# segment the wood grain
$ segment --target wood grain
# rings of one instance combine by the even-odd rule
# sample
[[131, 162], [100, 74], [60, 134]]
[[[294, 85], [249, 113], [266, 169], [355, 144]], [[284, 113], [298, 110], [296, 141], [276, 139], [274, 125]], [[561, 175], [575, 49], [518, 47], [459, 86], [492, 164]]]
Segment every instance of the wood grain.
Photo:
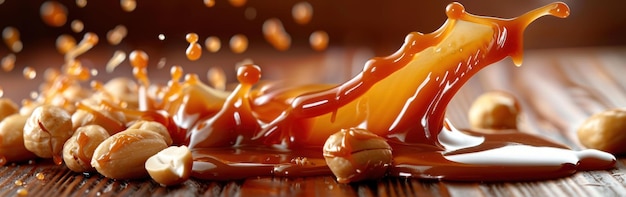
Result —
[[[29, 196], [245, 196], [249, 195], [262, 196], [516, 196], [626, 196], [626, 158], [620, 157], [615, 170], [580, 172], [569, 177], [553, 180], [526, 182], [442, 182], [400, 178], [387, 178], [375, 181], [347, 184], [339, 184], [330, 176], [321, 177], [289, 178], [259, 177], [239, 181], [221, 182], [190, 180], [179, 186], [171, 187], [162, 187], [149, 180], [118, 181], [105, 178], [97, 174], [83, 174], [73, 173], [63, 166], [57, 166], [46, 160], [37, 160], [30, 163], [10, 164], [0, 168], [0, 196], [16, 196], [20, 190], [26, 190]], [[586, 48], [582, 49], [559, 49], [530, 51], [526, 54], [524, 65], [518, 69], [508, 59], [489, 67], [482, 71], [465, 85], [453, 100], [448, 109], [448, 118], [460, 128], [468, 127], [466, 112], [474, 99], [486, 91], [499, 90], [509, 91], [516, 95], [522, 103], [524, 112], [521, 128], [524, 132], [534, 133], [564, 143], [575, 149], [583, 149], [578, 142], [575, 132], [578, 125], [592, 114], [612, 108], [626, 106], [626, 52], [626, 48]], [[42, 179], [38, 179], [37, 173], [44, 175]]]

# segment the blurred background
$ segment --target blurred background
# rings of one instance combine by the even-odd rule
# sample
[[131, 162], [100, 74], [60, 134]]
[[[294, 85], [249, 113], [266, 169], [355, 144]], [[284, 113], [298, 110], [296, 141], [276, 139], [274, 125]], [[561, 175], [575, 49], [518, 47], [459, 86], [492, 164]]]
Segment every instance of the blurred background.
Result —
[[[302, 83], [314, 81], [340, 82], [358, 72], [366, 60], [374, 56], [386, 56], [397, 50], [409, 32], [416, 31], [427, 33], [434, 31], [445, 21], [445, 6], [453, 1], [418, 1], [406, 0], [372, 1], [344, 0], [340, 1], [320, 0], [307, 2], [313, 10], [311, 20], [303, 24], [298, 23], [291, 14], [295, 4], [307, 1], [298, 0], [264, 1], [258, 0], [214, 0], [209, 7], [204, 0], [135, 0], [136, 8], [130, 12], [122, 10], [124, 0], [119, 1], [71, 0], [56, 0], [67, 8], [67, 22], [58, 28], [43, 23], [40, 11], [44, 0], [0, 0], [0, 28], [11, 26], [19, 30], [23, 48], [16, 56], [15, 70], [0, 72], [0, 84], [6, 97], [21, 98], [29, 94], [26, 90], [36, 90], [36, 84], [42, 81], [41, 77], [16, 85], [15, 80], [25, 81], [21, 71], [26, 65], [42, 72], [47, 67], [58, 67], [63, 64], [63, 57], [55, 48], [55, 41], [60, 34], [69, 34], [79, 42], [86, 32], [95, 32], [101, 39], [96, 47], [78, 58], [87, 66], [103, 70], [104, 64], [111, 58], [114, 51], [119, 50], [128, 54], [131, 50], [142, 49], [150, 56], [150, 67], [162, 63], [168, 68], [172, 65], [182, 65], [186, 72], [206, 72], [208, 67], [223, 67], [230, 80], [234, 79], [233, 65], [243, 60], [249, 59], [262, 66], [265, 79], [279, 79], [288, 76], [298, 76]], [[542, 18], [528, 28], [525, 35], [525, 46], [527, 50], [550, 48], [597, 47], [621, 46], [626, 44], [626, 16], [623, 11], [626, 2], [619, 0], [594, 1], [589, 0], [567, 0], [572, 12], [568, 19], [549, 17]], [[510, 18], [552, 2], [547, 0], [516, 1], [512, 0], [461, 0], [467, 11], [474, 14]], [[264, 22], [271, 18], [278, 18], [292, 40], [288, 50], [278, 50], [265, 40], [262, 29]], [[188, 45], [184, 35], [191, 32], [197, 33], [203, 49], [200, 59], [193, 61], [187, 59], [184, 52]], [[311, 33], [320, 30], [329, 34], [329, 46], [323, 51], [313, 50], [308, 42]], [[247, 50], [242, 53], [233, 53], [228, 46], [229, 39], [236, 34], [244, 34], [249, 42]], [[118, 25], [124, 25], [128, 32], [120, 44], [114, 45], [106, 42], [106, 34]], [[128, 61], [124, 61], [113, 73], [100, 72], [96, 78], [102, 80], [116, 76], [131, 76]], [[207, 52], [204, 42], [208, 36], [217, 36], [221, 42], [221, 49], [216, 52]], [[155, 70], [149, 74], [157, 78], [168, 79], [168, 69]], [[71, 23], [74, 19], [84, 23], [84, 29], [77, 32], [72, 30]], [[5, 45], [0, 45], [0, 58], [13, 52]], [[10, 88], [22, 90], [16, 92]]]

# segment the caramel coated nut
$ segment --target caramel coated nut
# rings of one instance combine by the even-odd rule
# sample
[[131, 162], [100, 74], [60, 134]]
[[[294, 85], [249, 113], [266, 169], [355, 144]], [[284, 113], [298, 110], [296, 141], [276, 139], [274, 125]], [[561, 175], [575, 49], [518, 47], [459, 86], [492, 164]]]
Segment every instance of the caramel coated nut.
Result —
[[615, 154], [626, 154], [626, 109], [615, 109], [609, 110], [592, 115], [591, 117], [584, 121], [577, 131], [578, 138], [582, 145], [588, 148], [596, 149]]
[[108, 138], [97, 147], [91, 161], [91, 165], [101, 174], [107, 177], [115, 179], [128, 179], [143, 178], [149, 175], [144, 165], [147, 159], [160, 151], [168, 147], [162, 136], [156, 132], [138, 129], [127, 129]]
[[18, 112], [19, 110], [19, 109], [16, 103], [15, 104], [12, 100], [5, 98], [0, 98], [0, 121], [9, 116]]
[[119, 120], [123, 117], [118, 116], [116, 117], [112, 114], [107, 111], [103, 110], [87, 110], [79, 108], [71, 117], [72, 123], [75, 130], [81, 126], [92, 125], [98, 125], [102, 127], [111, 135], [112, 135], [125, 129], [124, 124]]
[[36, 108], [28, 119], [24, 127], [24, 131], [23, 135], [25, 148], [42, 158], [51, 158], [54, 156], [60, 156], [65, 141], [73, 135], [72, 124], [69, 113], [63, 109], [59, 107], [49, 105], [45, 105]]
[[336, 177], [338, 182], [344, 183], [381, 178], [387, 173], [387, 168], [391, 165], [392, 159], [392, 152], [391, 148], [385, 139], [366, 130], [357, 128], [345, 129], [330, 136], [325, 143], [323, 149], [323, 154], [328, 166]]
[[189, 179], [192, 167], [193, 161], [191, 151], [185, 146], [175, 147], [177, 146], [173, 146], [165, 149], [154, 155], [147, 160], [145, 164], [145, 167], [152, 179], [161, 184], [166, 186], [179, 184]]
[[0, 157], [3, 157], [4, 162], [0, 162], [0, 166], [7, 162], [16, 162], [36, 158], [35, 154], [27, 150], [24, 145], [23, 130], [24, 126], [26, 123], [27, 117], [19, 114], [13, 114], [3, 119], [0, 123]]
[[488, 129], [492, 130], [507, 129], [517, 129], [517, 124], [521, 110], [520, 105], [516, 98], [512, 95], [508, 93], [500, 91], [494, 91], [483, 94], [476, 99], [471, 106], [469, 112], [469, 116], [470, 126], [474, 129]]
[[158, 122], [154, 121], [138, 120], [128, 127], [128, 129], [138, 129], [152, 131], [157, 133], [162, 136], [164, 141], [166, 142], [168, 146], [172, 144], [174, 142], [173, 141], [166, 127], [162, 124]]
[[105, 140], [110, 137], [109, 133], [102, 127], [98, 125], [88, 125], [79, 127], [71, 138], [67, 140], [63, 148], [63, 159], [67, 167], [71, 170], [75, 172], [89, 172], [95, 170], [91, 164], [91, 160], [93, 156], [95, 150], [98, 146], [101, 143]]

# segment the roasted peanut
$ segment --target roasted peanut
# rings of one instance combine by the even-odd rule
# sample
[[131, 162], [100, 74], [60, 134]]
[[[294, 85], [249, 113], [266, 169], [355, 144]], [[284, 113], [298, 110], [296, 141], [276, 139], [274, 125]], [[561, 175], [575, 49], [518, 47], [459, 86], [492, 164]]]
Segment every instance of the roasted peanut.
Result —
[[582, 145], [588, 148], [596, 149], [615, 154], [626, 154], [626, 109], [615, 109], [609, 110], [592, 115], [591, 117], [584, 121], [577, 131], [578, 138]]
[[115, 78], [108, 81], [104, 86], [108, 94], [118, 100], [126, 103], [129, 108], [134, 109], [138, 107], [138, 98], [137, 94], [138, 88], [136, 82], [128, 78], [118, 77], [120, 78]]
[[138, 120], [128, 127], [128, 129], [138, 129], [152, 131], [157, 133], [162, 136], [164, 141], [166, 142], [168, 146], [172, 144], [173, 142], [171, 137], [166, 127], [160, 123], [155, 121]]
[[521, 110], [520, 105], [516, 98], [511, 94], [500, 91], [494, 91], [483, 94], [476, 99], [471, 106], [469, 112], [469, 116], [470, 126], [475, 129], [487, 129], [491, 130], [508, 129], [517, 129], [517, 124]]
[[36, 158], [35, 154], [27, 150], [24, 145], [23, 130], [24, 126], [26, 123], [27, 117], [19, 114], [13, 114], [3, 119], [0, 123], [0, 156], [1, 160], [0, 165], [3, 165], [7, 162], [16, 162]]
[[25, 147], [30, 151], [42, 158], [54, 158], [60, 162], [61, 157], [60, 157], [65, 141], [73, 135], [72, 124], [69, 113], [62, 108], [49, 105], [43, 105], [35, 109], [28, 119], [24, 127], [24, 132], [23, 134]]
[[90, 125], [97, 125], [101, 126], [111, 135], [112, 135], [125, 129], [125, 127], [122, 121], [125, 119], [123, 114], [117, 112], [113, 112], [102, 109], [100, 109], [95, 106], [89, 106], [85, 104], [79, 104], [78, 108], [74, 114], [72, 114], [71, 118], [74, 131], [81, 126]]
[[139, 129], [127, 129], [108, 138], [97, 147], [91, 161], [91, 165], [101, 174], [107, 177], [115, 179], [127, 179], [142, 178], [148, 176], [145, 165], [147, 159], [160, 151], [168, 147], [162, 136], [156, 132]]
[[110, 137], [109, 133], [102, 127], [98, 125], [87, 125], [78, 128], [75, 132], [73, 136], [68, 139], [65, 143], [63, 149], [63, 158], [66, 165], [70, 170], [77, 172], [89, 172], [95, 170], [91, 164], [91, 160], [93, 156], [95, 150], [98, 146], [101, 143], [105, 140]]
[[159, 152], [148, 159], [145, 164], [145, 167], [152, 179], [164, 186], [170, 185], [175, 185], [181, 183], [185, 181], [189, 178], [191, 172], [193, 161], [191, 151], [185, 146], [178, 147], [174, 146], [165, 149]]
[[391, 148], [385, 139], [366, 130], [357, 128], [345, 129], [330, 136], [325, 143], [323, 149], [323, 154], [328, 166], [336, 177], [338, 182], [343, 183], [379, 178], [384, 176], [387, 172], [387, 168], [391, 165], [392, 159], [392, 152]]
[[0, 121], [9, 116], [18, 112], [19, 109], [16, 103], [15, 104], [12, 100], [5, 98], [0, 98]]

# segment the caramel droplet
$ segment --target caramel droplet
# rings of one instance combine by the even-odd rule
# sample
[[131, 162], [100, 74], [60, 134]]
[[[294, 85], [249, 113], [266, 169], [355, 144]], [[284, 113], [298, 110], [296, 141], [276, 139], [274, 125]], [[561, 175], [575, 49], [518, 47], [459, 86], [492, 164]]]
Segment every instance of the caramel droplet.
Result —
[[207, 51], [214, 53], [218, 51], [221, 47], [221, 43], [219, 38], [214, 36], [210, 36], [205, 40], [205, 44]]
[[197, 34], [195, 33], [189, 33], [186, 35], [186, 39], [189, 44], [188, 48], [186, 50], [186, 55], [189, 60], [194, 61], [200, 58], [202, 53], [202, 49], [200, 45], [200, 44], [197, 43], [198, 39], [199, 39]]
[[258, 82], [261, 76], [261, 72], [260, 68], [256, 65], [250, 64], [248, 64], [241, 67], [237, 70], [237, 78], [239, 82], [243, 84], [250, 85], [254, 84]]
[[137, 5], [135, 0], [120, 0], [120, 4], [123, 10], [127, 12], [131, 12], [135, 10]]
[[45, 179], [45, 175], [43, 173], [39, 172], [37, 173], [35, 174], [37, 175], [35, 175], [38, 180], [44, 180]]
[[126, 37], [127, 33], [128, 32], [126, 27], [123, 25], [118, 25], [111, 30], [107, 32], [107, 38], [108, 42], [112, 45], [117, 45]]
[[87, 0], [76, 0], [76, 5], [81, 8], [84, 8], [87, 4]]
[[73, 20], [71, 23], [71, 28], [73, 32], [78, 33], [82, 32], [84, 28], [84, 25], [82, 21], [78, 20]]
[[166, 39], [166, 36], [164, 34], [160, 34], [156, 37], [158, 37], [158, 39], [162, 41]]
[[148, 54], [141, 50], [135, 50], [130, 53], [129, 58], [131, 65], [136, 68], [146, 68], [148, 64]]
[[14, 185], [18, 186], [22, 186], [24, 184], [23, 181], [19, 180], [15, 180], [17, 181], [14, 181]]
[[236, 7], [240, 7], [246, 4], [247, 0], [229, 0], [229, 2], [232, 6]]
[[232, 52], [237, 53], [242, 53], [246, 51], [248, 46], [248, 40], [246, 36], [242, 34], [237, 34], [230, 38], [230, 47]]
[[324, 31], [316, 31], [312, 33], [309, 38], [309, 42], [312, 48], [317, 51], [322, 51], [326, 49], [328, 45], [329, 39], [329, 38], [328, 34]]
[[60, 3], [56, 1], [46, 1], [41, 5], [40, 10], [40, 14], [43, 21], [45, 23], [50, 26], [56, 27], [60, 27], [64, 25], [66, 23], [67, 19], [67, 8], [63, 5]]
[[22, 50], [23, 46], [23, 45], [20, 39], [20, 34], [17, 28], [9, 26], [4, 28], [2, 33], [3, 39], [8, 48], [12, 51], [16, 53], [20, 52]]
[[309, 23], [312, 17], [313, 13], [313, 9], [310, 3], [306, 2], [300, 2], [296, 4], [295, 4], [292, 9], [292, 15], [295, 22], [302, 25]]
[[28, 66], [26, 67], [25, 67], [23, 71], [23, 75], [26, 79], [31, 80], [35, 78], [37, 73], [36, 74], [36, 70], [33, 68]]
[[17, 190], [17, 195], [20, 196], [28, 196], [28, 190], [24, 188], [21, 188]]
[[76, 47], [76, 40], [71, 36], [67, 34], [63, 34], [56, 38], [56, 47], [60, 54], [65, 54], [71, 50]]
[[13, 53], [9, 54], [3, 58], [2, 57], [1, 64], [0, 62], [2, 68], [5, 72], [9, 72], [12, 71], [15, 66], [16, 57]]
[[110, 73], [114, 71], [114, 69], [118, 66], [126, 59], [126, 55], [125, 52], [118, 50], [116, 51], [115, 51], [111, 59], [107, 62], [106, 67], [106, 72]]
[[204, 0], [204, 3], [206, 7], [213, 7], [215, 4], [215, 0]]
[[189, 33], [187, 34], [186, 35], [186, 39], [188, 43], [190, 43], [197, 42], [199, 38], [197, 34], [195, 33]]
[[282, 22], [276, 18], [272, 18], [265, 21], [263, 25], [263, 33], [266, 40], [268, 42], [278, 50], [283, 51], [289, 49], [291, 42], [291, 38], [284, 28]]

